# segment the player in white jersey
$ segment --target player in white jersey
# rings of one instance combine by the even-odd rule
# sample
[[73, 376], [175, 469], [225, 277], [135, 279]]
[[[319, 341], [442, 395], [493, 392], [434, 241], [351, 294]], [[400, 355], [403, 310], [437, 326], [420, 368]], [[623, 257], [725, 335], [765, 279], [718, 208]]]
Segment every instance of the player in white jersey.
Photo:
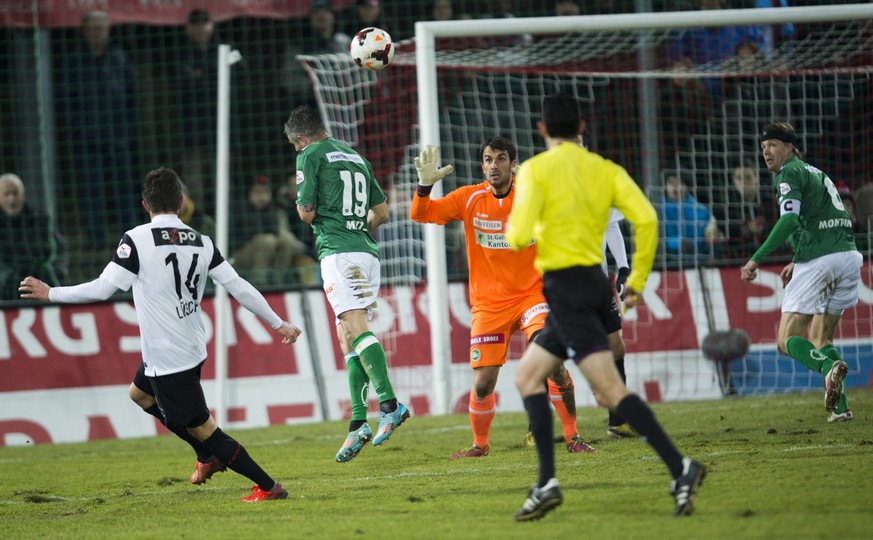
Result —
[[[616, 266], [615, 288], [619, 297], [622, 295], [630, 270], [624, 239], [619, 224], [624, 218], [623, 214], [615, 208], [610, 208], [609, 222], [605, 233], [603, 247], [603, 261], [602, 266], [604, 273], [608, 275], [608, 267], [606, 255], [607, 248], [612, 255]], [[621, 313], [617, 302], [613, 296], [612, 305], [606, 321], [607, 340], [614, 357], [615, 363], [623, 383], [627, 381], [625, 366], [626, 347], [621, 334]], [[617, 412], [609, 410], [607, 434], [610, 438], [631, 438], [639, 436]]]
[[295, 343], [302, 330], [278, 316], [254, 287], [237, 274], [208, 237], [186, 226], [177, 215], [182, 203], [181, 183], [175, 172], [164, 167], [147, 173], [143, 186], [141, 203], [151, 217], [150, 222], [127, 231], [120, 242], [113, 258], [96, 280], [69, 287], [52, 287], [29, 275], [19, 286], [20, 297], [62, 303], [78, 303], [105, 300], [118, 290], [132, 289], [141, 335], [142, 361], [130, 389], [130, 397], [146, 412], [156, 417], [173, 432], [192, 446], [198, 455], [198, 463], [190, 482], [197, 484], [203, 483], [215, 472], [229, 468], [255, 482], [250, 495], [241, 499], [247, 502], [287, 498], [287, 491], [263, 470], [248, 454], [244, 447], [218, 427], [209, 412], [200, 382], [200, 372], [206, 357], [206, 337], [200, 309], [207, 276], [223, 286], [245, 307], [271, 325], [282, 337], [285, 344]]

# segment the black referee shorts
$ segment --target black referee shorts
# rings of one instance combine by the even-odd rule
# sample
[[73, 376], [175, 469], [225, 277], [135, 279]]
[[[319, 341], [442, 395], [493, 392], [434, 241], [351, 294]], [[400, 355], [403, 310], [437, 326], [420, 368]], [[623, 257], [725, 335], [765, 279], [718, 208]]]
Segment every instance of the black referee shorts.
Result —
[[[618, 314], [617, 307], [611, 285], [599, 266], [577, 266], [559, 270], [545, 272], [543, 276], [543, 291], [550, 308], [543, 330], [536, 338], [536, 343], [558, 357], [572, 359], [577, 362], [592, 353], [608, 349], [607, 328], [615, 325], [615, 318]], [[620, 317], [617, 324], [620, 329]]]
[[172, 426], [181, 428], [198, 427], [207, 421], [210, 415], [200, 381], [203, 362], [190, 369], [171, 374], [154, 377], [147, 377], [144, 372], [144, 364], [141, 362], [133, 381], [134, 385], [146, 393], [154, 397], [168, 427]]

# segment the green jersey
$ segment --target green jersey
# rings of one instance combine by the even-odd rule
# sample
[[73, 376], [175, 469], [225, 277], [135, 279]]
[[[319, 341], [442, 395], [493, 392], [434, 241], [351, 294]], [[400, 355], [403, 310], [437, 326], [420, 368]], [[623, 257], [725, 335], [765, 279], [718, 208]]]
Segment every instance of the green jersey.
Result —
[[777, 193], [781, 214], [793, 213], [798, 215], [800, 227], [792, 232], [788, 240], [795, 254], [794, 261], [805, 262], [832, 253], [856, 250], [851, 221], [833, 182], [826, 174], [793, 155], [787, 159], [776, 177]]
[[386, 197], [374, 177], [370, 163], [351, 148], [330, 137], [310, 144], [299, 153], [296, 160], [298, 192], [297, 205], [316, 205], [316, 214], [311, 224], [314, 232], [319, 260], [329, 255], [337, 253], [364, 252], [378, 257], [379, 249], [367, 227], [368, 209], [385, 201]]

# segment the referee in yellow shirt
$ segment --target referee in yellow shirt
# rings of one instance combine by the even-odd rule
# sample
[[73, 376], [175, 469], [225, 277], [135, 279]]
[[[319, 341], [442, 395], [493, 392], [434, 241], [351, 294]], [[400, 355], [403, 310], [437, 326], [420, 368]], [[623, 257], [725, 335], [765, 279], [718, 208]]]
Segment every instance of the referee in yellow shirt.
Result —
[[539, 477], [514, 519], [521, 521], [537, 519], [562, 503], [563, 497], [555, 473], [552, 417], [545, 383], [548, 375], [568, 357], [574, 360], [602, 404], [619, 414], [660, 456], [674, 478], [670, 488], [676, 503], [675, 516], [692, 514], [694, 497], [707, 471], [702, 464], [685, 457], [677, 450], [647, 404], [623, 385], [608, 344], [604, 323], [612, 304], [612, 289], [601, 268], [603, 239], [611, 207], [617, 208], [634, 226], [636, 249], [622, 300], [626, 306], [636, 306], [653, 263], [657, 242], [657, 218], [655, 210], [635, 182], [622, 167], [578, 145], [578, 138], [585, 129], [575, 97], [561, 93], [545, 97], [539, 129], [548, 149], [523, 163], [517, 175], [517, 192], [505, 239], [517, 251], [536, 239], [537, 247], [536, 268], [543, 273], [543, 291], [550, 308], [544, 329], [528, 347], [519, 364], [515, 380], [528, 414], [539, 458]]

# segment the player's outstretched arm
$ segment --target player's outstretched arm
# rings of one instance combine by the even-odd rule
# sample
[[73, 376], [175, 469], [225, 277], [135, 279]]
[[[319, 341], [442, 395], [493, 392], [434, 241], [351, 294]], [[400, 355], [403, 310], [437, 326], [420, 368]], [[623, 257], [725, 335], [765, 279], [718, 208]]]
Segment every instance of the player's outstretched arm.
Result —
[[38, 279], [31, 276], [26, 277], [19, 285], [20, 298], [63, 303], [83, 303], [106, 300], [120, 288], [110, 282], [101, 275], [101, 276], [92, 281], [73, 286], [57, 287], [52, 287]]
[[427, 145], [415, 159], [415, 164], [419, 180], [420, 186], [431, 186], [453, 172], [453, 165], [449, 164], [438, 169], [437, 166], [440, 161], [440, 146]]

